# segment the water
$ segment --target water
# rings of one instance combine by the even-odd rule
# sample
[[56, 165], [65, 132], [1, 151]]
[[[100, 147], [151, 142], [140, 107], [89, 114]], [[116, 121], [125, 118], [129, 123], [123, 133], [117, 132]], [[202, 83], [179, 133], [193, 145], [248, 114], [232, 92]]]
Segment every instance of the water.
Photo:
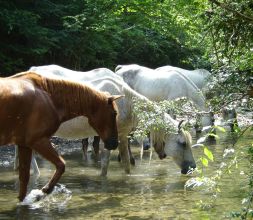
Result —
[[[94, 162], [84, 163], [81, 152], [80, 142], [75, 142], [70, 146], [59, 149], [67, 163], [65, 172], [56, 188], [50, 196], [42, 197], [41, 201], [36, 201], [36, 195], [41, 194], [38, 190], [46, 183], [54, 171], [54, 167], [45, 160], [38, 158], [38, 163], [41, 173], [39, 178], [31, 176], [29, 187], [30, 197], [27, 204], [19, 204], [17, 198], [18, 194], [17, 173], [13, 171], [13, 147], [1, 148], [0, 167], [0, 219], [90, 219], [188, 219], [229, 219], [230, 211], [240, 211], [242, 199], [246, 196], [247, 184], [246, 174], [249, 168], [248, 160], [238, 160], [238, 170], [233, 167], [230, 174], [223, 174], [217, 185], [221, 191], [216, 194], [216, 198], [212, 197], [215, 192], [202, 186], [185, 190], [184, 186], [187, 181], [199, 175], [195, 173], [189, 176], [181, 175], [180, 170], [169, 157], [162, 161], [153, 153], [153, 157], [150, 162], [148, 151], [141, 162], [139, 158], [139, 151], [138, 147], [133, 148], [136, 159], [136, 166], [132, 168], [132, 175], [126, 175], [122, 166], [117, 162], [117, 150], [112, 153], [108, 174], [105, 178], [99, 176], [100, 171], [99, 166]], [[216, 145], [209, 146], [215, 157], [215, 162], [209, 162], [209, 166], [204, 169], [204, 176], [209, 177], [214, 176], [221, 165], [222, 161], [229, 162], [234, 154], [232, 151], [228, 151], [228, 155], [223, 159], [224, 148], [231, 148], [233, 142], [231, 138], [223, 136]], [[235, 146], [239, 159], [246, 151], [246, 146], [252, 142], [253, 134], [249, 133]], [[196, 147], [193, 151], [196, 160], [202, 155], [203, 149]], [[200, 161], [196, 164], [201, 167]]]

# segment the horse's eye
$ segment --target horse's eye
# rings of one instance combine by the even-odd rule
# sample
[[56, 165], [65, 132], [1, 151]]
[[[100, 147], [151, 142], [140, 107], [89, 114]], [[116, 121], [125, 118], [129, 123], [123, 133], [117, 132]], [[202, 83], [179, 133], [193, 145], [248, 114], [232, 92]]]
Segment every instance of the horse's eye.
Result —
[[179, 141], [179, 144], [184, 148], [186, 148], [186, 144], [187, 146], [186, 141]]

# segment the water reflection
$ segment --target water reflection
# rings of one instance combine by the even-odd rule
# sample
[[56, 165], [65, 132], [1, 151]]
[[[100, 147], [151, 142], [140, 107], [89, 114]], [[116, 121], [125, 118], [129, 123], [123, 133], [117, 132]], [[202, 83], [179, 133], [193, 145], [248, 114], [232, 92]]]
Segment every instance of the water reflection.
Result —
[[[133, 150], [136, 157], [136, 166], [132, 168], [132, 173], [129, 175], [125, 175], [123, 167], [117, 162], [117, 151], [113, 151], [107, 177], [100, 177], [100, 166], [94, 162], [84, 163], [81, 152], [80, 142], [76, 142], [74, 148], [68, 147], [66, 151], [59, 146], [58, 149], [64, 154], [63, 156], [66, 161], [66, 171], [60, 180], [60, 184], [66, 191], [59, 190], [38, 202], [26, 205], [22, 205], [18, 204], [17, 195], [17, 182], [18, 176], [13, 170], [13, 160], [14, 156], [12, 148], [1, 148], [0, 169], [1, 174], [0, 183], [0, 219], [118, 219], [221, 219], [225, 218], [227, 212], [238, 209], [241, 205], [241, 201], [244, 195], [244, 189], [246, 178], [242, 173], [247, 173], [248, 161], [239, 161], [240, 165], [238, 170], [232, 170], [231, 174], [223, 176], [219, 185], [221, 192], [216, 202], [209, 207], [200, 207], [199, 201], [210, 201], [212, 193], [200, 190], [184, 190], [184, 185], [189, 178], [197, 176], [194, 173], [189, 176], [184, 176], [180, 174], [180, 170], [171, 159], [159, 160], [157, 156], [153, 153], [153, 158], [149, 162], [149, 154], [144, 155], [143, 160], [139, 160], [139, 149], [135, 147]], [[214, 145], [210, 145], [209, 148], [213, 153], [215, 158], [215, 162], [210, 162], [209, 167], [203, 168], [208, 177], [214, 175], [223, 160], [224, 148], [230, 148], [233, 144], [233, 136], [229, 137], [223, 137]], [[29, 187], [29, 192], [34, 189], [39, 189], [47, 182], [55, 168], [45, 160], [38, 158], [38, 163], [41, 170], [41, 176], [38, 178], [31, 176]], [[203, 153], [202, 148], [195, 148], [193, 152], [196, 159], [200, 157]], [[253, 137], [249, 135], [241, 141], [242, 145], [249, 143]]]

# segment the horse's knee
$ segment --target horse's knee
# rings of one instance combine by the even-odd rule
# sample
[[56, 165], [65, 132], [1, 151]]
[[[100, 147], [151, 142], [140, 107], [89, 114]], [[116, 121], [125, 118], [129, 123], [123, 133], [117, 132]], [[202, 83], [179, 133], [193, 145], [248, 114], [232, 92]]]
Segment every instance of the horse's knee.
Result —
[[62, 174], [66, 171], [65, 170], [66, 165], [64, 164], [66, 164], [64, 160], [62, 158], [61, 162], [57, 163], [56, 166], [57, 172], [60, 172], [58, 173]]

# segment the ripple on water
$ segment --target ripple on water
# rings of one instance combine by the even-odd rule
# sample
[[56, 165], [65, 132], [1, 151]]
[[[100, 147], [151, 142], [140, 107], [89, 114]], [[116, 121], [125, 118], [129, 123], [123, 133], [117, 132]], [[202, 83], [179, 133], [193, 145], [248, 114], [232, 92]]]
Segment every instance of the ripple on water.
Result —
[[29, 206], [30, 209], [37, 209], [39, 208], [44, 210], [45, 211], [49, 211], [52, 209], [56, 209], [61, 210], [65, 209], [66, 206], [68, 202], [71, 198], [72, 196], [72, 192], [65, 187], [65, 186], [61, 184], [57, 184], [54, 188], [54, 190], [49, 194], [48, 195], [42, 192], [41, 190], [37, 189], [32, 190], [25, 198], [23, 202], [19, 203], [20, 206]]

